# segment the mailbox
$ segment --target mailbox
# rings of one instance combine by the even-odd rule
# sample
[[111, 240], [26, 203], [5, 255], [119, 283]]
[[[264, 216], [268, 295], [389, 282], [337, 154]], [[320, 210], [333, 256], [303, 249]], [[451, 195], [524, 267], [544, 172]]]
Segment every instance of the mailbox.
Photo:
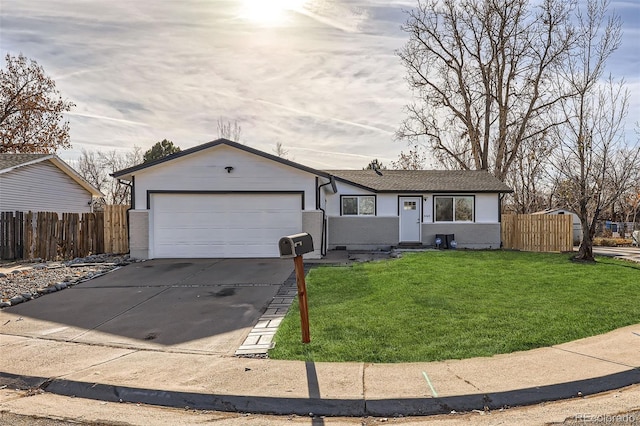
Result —
[[313, 251], [313, 241], [311, 235], [307, 233], [301, 233], [282, 237], [279, 241], [280, 258], [293, 258]]

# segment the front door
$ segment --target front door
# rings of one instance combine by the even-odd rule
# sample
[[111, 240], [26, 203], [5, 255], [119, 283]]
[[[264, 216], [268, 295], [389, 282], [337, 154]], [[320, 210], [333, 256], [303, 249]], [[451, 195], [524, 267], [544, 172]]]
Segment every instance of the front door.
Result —
[[421, 205], [422, 197], [399, 197], [400, 235], [400, 242], [421, 242]]

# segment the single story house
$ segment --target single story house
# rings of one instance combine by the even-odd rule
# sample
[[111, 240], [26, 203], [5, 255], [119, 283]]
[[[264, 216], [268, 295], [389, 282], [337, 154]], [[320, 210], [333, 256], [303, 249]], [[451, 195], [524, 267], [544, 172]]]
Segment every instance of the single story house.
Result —
[[561, 208], [553, 208], [531, 213], [535, 215], [539, 214], [554, 215], [572, 215], [573, 229], [573, 245], [580, 245], [582, 237], [582, 228], [579, 216], [575, 213], [569, 210]]
[[71, 213], [81, 213], [92, 212], [94, 199], [104, 196], [100, 191], [82, 177], [71, 167], [57, 156], [53, 154], [30, 154], [26, 153], [10, 154], [2, 153], [0, 157], [0, 211], [21, 211]]
[[304, 231], [313, 237], [315, 251], [305, 256], [319, 258], [330, 249], [378, 249], [407, 244], [434, 245], [436, 234], [454, 234], [459, 248], [500, 248], [500, 230], [501, 194], [511, 192], [510, 188], [485, 171], [317, 170], [223, 138], [157, 160], [114, 172], [112, 176], [132, 186], [132, 207], [129, 214], [131, 256], [136, 258], [277, 257], [279, 238]]

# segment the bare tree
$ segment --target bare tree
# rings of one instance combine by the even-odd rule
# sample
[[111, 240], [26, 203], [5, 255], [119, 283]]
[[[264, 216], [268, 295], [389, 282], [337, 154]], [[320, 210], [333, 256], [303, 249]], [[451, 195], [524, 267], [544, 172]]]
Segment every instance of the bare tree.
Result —
[[637, 228], [640, 229], [640, 219], [638, 215], [640, 214], [640, 167], [635, 174], [636, 175], [627, 186], [620, 198], [621, 211], [625, 222], [634, 222], [633, 230]]
[[376, 158], [375, 157], [365, 168], [364, 166], [363, 170], [372, 170], [377, 171], [382, 170], [386, 170], [387, 168], [381, 161]]
[[226, 121], [220, 118], [217, 123], [218, 138], [224, 138], [236, 142], [240, 142], [241, 132], [241, 127], [236, 120], [232, 121]]
[[122, 169], [142, 163], [142, 149], [138, 147], [134, 147], [131, 151], [125, 153], [114, 150], [103, 152], [82, 150], [80, 158], [76, 162], [75, 167], [79, 174], [105, 194], [105, 204], [125, 204], [129, 203], [130, 197], [130, 187], [115, 180], [109, 174]]
[[398, 55], [407, 70], [407, 79], [417, 99], [407, 107], [408, 116], [397, 133], [398, 137], [430, 146], [438, 160], [447, 167], [488, 170], [503, 181], [516, 161], [522, 144], [531, 139], [545, 141], [541, 136], [558, 124], [548, 113], [569, 94], [558, 85], [557, 72], [566, 59], [573, 38], [568, 23], [575, 1], [559, 0], [543, 0], [534, 6], [527, 0], [419, 0], [417, 8], [410, 12], [404, 28], [411, 38]]
[[418, 145], [416, 145], [410, 149], [408, 153], [401, 151], [397, 161], [391, 161], [391, 169], [402, 170], [421, 170], [426, 168], [427, 162], [427, 157], [426, 153], [422, 151]]
[[507, 175], [506, 182], [515, 192], [508, 194], [504, 205], [509, 205], [514, 213], [527, 214], [553, 207], [549, 204], [550, 176], [547, 169], [552, 154], [556, 146], [548, 137], [532, 138], [523, 142], [519, 151], [515, 156], [514, 165]]
[[286, 159], [288, 159], [289, 151], [285, 149], [282, 143], [283, 142], [277, 142], [274, 150], [273, 151], [276, 156]]
[[70, 110], [74, 104], [61, 98], [54, 81], [45, 74], [44, 69], [33, 60], [29, 60], [21, 54], [17, 57], [7, 54], [5, 58], [6, 62], [6, 69], [0, 70], [0, 153], [55, 153], [57, 149], [70, 147], [68, 122], [63, 121], [63, 113]]
[[568, 83], [577, 95], [562, 102], [562, 115], [566, 124], [554, 130], [560, 148], [555, 159], [561, 189], [559, 196], [580, 218], [582, 229], [582, 238], [576, 260], [595, 261], [592, 248], [597, 222], [602, 212], [612, 206], [619, 198], [640, 167], [640, 144], [624, 140], [624, 119], [627, 113], [629, 95], [622, 82], [615, 82], [612, 77], [602, 81], [606, 61], [621, 43], [621, 23], [618, 16], [607, 17], [609, 0], [587, 0], [586, 11], [577, 11], [578, 34], [572, 60], [566, 63], [566, 75]]

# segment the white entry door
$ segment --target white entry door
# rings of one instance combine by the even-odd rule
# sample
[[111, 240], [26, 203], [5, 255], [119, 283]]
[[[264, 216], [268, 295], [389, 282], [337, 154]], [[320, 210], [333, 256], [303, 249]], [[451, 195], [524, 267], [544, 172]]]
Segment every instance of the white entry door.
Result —
[[399, 197], [400, 235], [400, 242], [421, 242], [421, 205], [422, 197]]

